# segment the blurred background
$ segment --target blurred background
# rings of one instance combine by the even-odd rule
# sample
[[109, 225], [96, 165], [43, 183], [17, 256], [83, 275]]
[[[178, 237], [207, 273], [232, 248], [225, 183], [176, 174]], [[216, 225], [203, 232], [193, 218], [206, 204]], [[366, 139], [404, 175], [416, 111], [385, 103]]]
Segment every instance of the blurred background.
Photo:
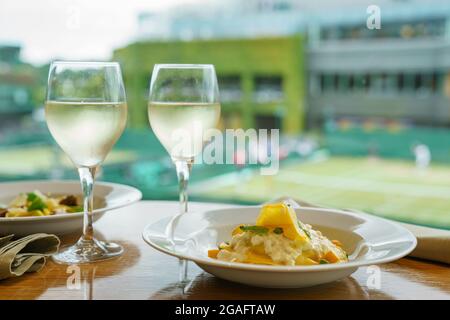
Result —
[[[129, 112], [128, 127], [103, 166], [99, 179], [132, 185], [142, 190], [145, 199], [177, 199], [177, 185], [175, 171], [169, 157], [149, 128], [146, 110], [149, 81], [154, 63], [211, 63], [216, 66], [221, 94], [222, 110], [220, 128], [277, 128], [281, 131], [280, 172], [273, 176], [261, 176], [257, 165], [194, 165], [190, 190], [192, 200], [255, 203], [287, 195], [325, 206], [358, 209], [399, 220], [450, 229], [450, 2], [434, 0], [246, 0], [207, 0], [125, 1], [43, 0], [39, 1], [0, 0], [0, 181], [27, 179], [77, 179], [76, 171], [54, 142], [47, 129], [43, 107], [49, 62], [56, 59], [93, 60], [115, 60], [121, 63], [128, 96]], [[365, 23], [370, 16], [366, 9], [373, 4], [381, 9], [381, 29], [369, 29]]]

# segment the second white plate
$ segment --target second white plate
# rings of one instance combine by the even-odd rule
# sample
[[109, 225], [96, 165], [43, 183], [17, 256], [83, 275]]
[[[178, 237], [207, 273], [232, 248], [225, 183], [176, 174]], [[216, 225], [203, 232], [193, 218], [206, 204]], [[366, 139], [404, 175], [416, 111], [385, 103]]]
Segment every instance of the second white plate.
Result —
[[[52, 233], [57, 235], [61, 235], [81, 231], [83, 223], [83, 213], [76, 213], [60, 214], [48, 216], [24, 217], [0, 217], [0, 236], [3, 235], [15, 234], [17, 236], [23, 236], [35, 233]], [[103, 182], [96, 182], [94, 188], [94, 221], [98, 220], [108, 211], [129, 205], [140, 200], [143, 194], [136, 188], [119, 184]], [[0, 183], [0, 203], [7, 204], [19, 194], [38, 190], [44, 193], [49, 193], [58, 195], [74, 195], [78, 196], [82, 193], [80, 182], [72, 180], [59, 181], [45, 180], [37, 180], [35, 181], [24, 181]]]
[[175, 247], [168, 241], [165, 234], [165, 229], [172, 218], [169, 217], [149, 225], [144, 229], [143, 238], [152, 247], [167, 254], [192, 261], [207, 272], [224, 279], [253, 286], [283, 288], [293, 288], [306, 287], [326, 283], [340, 279], [350, 275], [359, 267], [389, 262], [405, 256], [411, 252], [416, 246], [416, 239], [409, 231], [397, 224], [383, 219], [368, 215], [329, 209], [307, 208], [297, 209], [297, 216], [304, 222], [310, 224], [324, 233], [328, 238], [340, 240], [350, 256], [350, 261], [346, 263], [311, 266], [272, 266], [225, 262], [207, 257], [207, 250], [215, 248], [221, 242], [230, 240], [232, 229], [239, 224], [253, 224], [260, 211], [260, 207], [235, 207], [203, 212], [191, 212], [181, 216], [177, 221], [175, 232]]

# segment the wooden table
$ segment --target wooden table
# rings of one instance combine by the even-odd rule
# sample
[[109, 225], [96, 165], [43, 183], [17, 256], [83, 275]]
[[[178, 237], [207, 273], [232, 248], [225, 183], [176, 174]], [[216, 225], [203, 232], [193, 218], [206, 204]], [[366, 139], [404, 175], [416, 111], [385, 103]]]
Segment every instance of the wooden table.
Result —
[[[177, 285], [178, 271], [178, 259], [162, 254], [150, 247], [142, 240], [141, 233], [145, 225], [177, 212], [178, 202], [142, 201], [129, 207], [110, 212], [97, 222], [95, 227], [99, 234], [121, 243], [126, 251], [120, 258], [88, 265], [83, 265], [77, 270], [49, 261], [42, 271], [13, 279], [8, 279], [0, 282], [0, 299], [450, 299], [450, 267], [444, 265], [415, 260], [407, 258], [381, 266], [380, 289], [373, 288], [368, 281], [371, 272], [366, 268], [361, 268], [350, 277], [333, 283], [305, 289], [278, 289], [274, 290], [260, 289], [237, 284], [216, 278], [204, 272], [190, 262], [190, 276], [191, 282], [184, 290]], [[218, 208], [224, 205], [192, 203], [190, 209]], [[74, 277], [78, 272], [81, 280], [77, 282]], [[76, 238], [73, 236], [65, 242], [73, 242]]]

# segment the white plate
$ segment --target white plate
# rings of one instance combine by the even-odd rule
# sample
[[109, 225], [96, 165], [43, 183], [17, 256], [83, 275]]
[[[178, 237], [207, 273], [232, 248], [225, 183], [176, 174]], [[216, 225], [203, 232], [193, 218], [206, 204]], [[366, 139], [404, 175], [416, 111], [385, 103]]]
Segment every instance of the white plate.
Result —
[[[61, 214], [49, 216], [31, 217], [0, 217], [0, 235], [14, 234], [18, 236], [22, 236], [35, 233], [49, 233], [60, 235], [81, 231], [83, 222], [83, 213], [71, 213], [69, 214]], [[37, 181], [24, 181], [0, 183], [0, 203], [7, 204], [20, 193], [29, 192], [36, 190], [46, 193], [51, 193], [57, 195], [70, 194], [78, 196], [81, 195], [81, 186], [79, 181], [63, 181], [39, 180]], [[95, 201], [101, 206], [94, 209], [94, 221], [100, 219], [107, 211], [123, 207], [138, 201], [142, 198], [142, 193], [135, 188], [128, 186], [119, 184], [102, 182], [96, 182], [94, 188], [94, 195]]]
[[350, 256], [350, 261], [346, 263], [310, 266], [272, 266], [225, 262], [207, 257], [207, 249], [215, 249], [220, 242], [230, 240], [232, 229], [237, 225], [243, 223], [253, 224], [260, 211], [260, 207], [237, 207], [203, 212], [190, 212], [181, 216], [177, 221], [174, 235], [176, 246], [172, 246], [165, 236], [165, 229], [171, 218], [168, 217], [145, 227], [143, 234], [144, 240], [152, 247], [167, 254], [192, 261], [207, 272], [224, 279], [236, 282], [255, 286], [281, 288], [293, 288], [306, 287], [326, 283], [340, 279], [350, 275], [359, 267], [384, 263], [398, 259], [410, 253], [416, 247], [416, 239], [409, 231], [398, 225], [383, 219], [363, 214], [359, 214], [329, 209], [307, 208], [296, 209], [298, 217], [303, 221], [322, 231], [328, 238], [340, 240]]

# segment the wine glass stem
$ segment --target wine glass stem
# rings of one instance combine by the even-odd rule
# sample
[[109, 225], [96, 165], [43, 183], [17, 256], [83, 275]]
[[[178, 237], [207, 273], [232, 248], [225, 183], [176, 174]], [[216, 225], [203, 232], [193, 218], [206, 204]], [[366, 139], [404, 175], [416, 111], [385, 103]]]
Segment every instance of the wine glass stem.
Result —
[[[188, 210], [188, 195], [187, 190], [190, 173], [192, 166], [193, 160], [174, 160], [175, 164], [179, 183], [179, 188], [180, 210], [180, 214], [185, 214]], [[188, 265], [186, 260], [180, 259], [179, 262], [179, 279], [180, 283], [184, 283], [187, 281]]]
[[89, 242], [93, 241], [94, 237], [93, 222], [93, 190], [96, 167], [89, 168], [87, 167], [82, 167], [78, 169], [83, 195], [84, 218], [83, 221], [83, 234], [80, 240], [84, 241]]

